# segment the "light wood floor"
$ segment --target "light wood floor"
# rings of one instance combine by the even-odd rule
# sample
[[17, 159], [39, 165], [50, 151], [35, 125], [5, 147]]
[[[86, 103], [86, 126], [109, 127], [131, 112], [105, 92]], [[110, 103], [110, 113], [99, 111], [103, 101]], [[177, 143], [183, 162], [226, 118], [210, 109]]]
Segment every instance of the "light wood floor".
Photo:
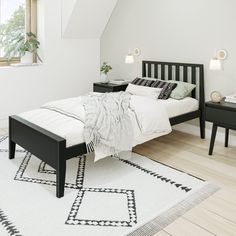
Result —
[[137, 147], [136, 147], [134, 151], [150, 158], [172, 166], [189, 173], [216, 184], [222, 189], [178, 219], [173, 223], [154, 236], [203, 236], [212, 235], [227, 236], [229, 235], [236, 236], [236, 147], [223, 148], [225, 147], [222, 143], [216, 143], [213, 157], [208, 156], [208, 152], [209, 140], [202, 140], [198, 137], [176, 131], [173, 131], [171, 134], [151, 141]]
[[[202, 140], [198, 137], [174, 131], [169, 135], [165, 136], [136, 147], [134, 151], [138, 153], [172, 166], [199, 177], [212, 182], [221, 187], [219, 191], [196, 207], [191, 210], [154, 236], [210, 236], [214, 235], [225, 236], [236, 236], [236, 147], [224, 148], [223, 143], [216, 143], [213, 157], [208, 156], [208, 150], [209, 140]], [[6, 129], [0, 129], [0, 135], [5, 135], [7, 131]]]

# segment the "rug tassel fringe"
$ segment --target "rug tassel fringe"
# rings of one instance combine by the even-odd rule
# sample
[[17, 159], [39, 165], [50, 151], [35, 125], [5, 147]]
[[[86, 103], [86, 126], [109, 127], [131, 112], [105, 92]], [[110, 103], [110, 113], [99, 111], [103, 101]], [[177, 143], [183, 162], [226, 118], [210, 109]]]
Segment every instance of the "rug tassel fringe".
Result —
[[128, 235], [129, 236], [152, 236], [162, 230], [166, 227], [184, 214], [191, 209], [209, 197], [217, 191], [219, 190], [219, 188], [211, 184], [207, 184], [207, 185], [203, 187], [203, 188], [189, 196], [189, 197], [170, 209], [160, 215], [156, 218], [142, 226]]

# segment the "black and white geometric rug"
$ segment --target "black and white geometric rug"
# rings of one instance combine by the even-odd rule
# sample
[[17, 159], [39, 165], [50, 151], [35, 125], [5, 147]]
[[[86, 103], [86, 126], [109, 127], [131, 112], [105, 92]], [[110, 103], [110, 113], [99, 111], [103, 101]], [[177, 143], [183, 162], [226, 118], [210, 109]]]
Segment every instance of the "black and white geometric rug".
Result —
[[67, 170], [65, 196], [58, 200], [55, 195], [55, 172], [52, 168], [18, 146], [15, 160], [8, 160], [8, 137], [0, 137], [0, 235], [27, 236], [49, 236], [53, 235], [62, 236], [73, 236], [77, 235], [90, 236], [153, 235], [172, 222], [182, 214], [215, 192], [217, 188], [202, 180], [162, 164], [150, 160], [133, 152], [131, 159], [126, 160], [109, 157], [94, 163], [92, 156], [83, 156], [67, 161]]

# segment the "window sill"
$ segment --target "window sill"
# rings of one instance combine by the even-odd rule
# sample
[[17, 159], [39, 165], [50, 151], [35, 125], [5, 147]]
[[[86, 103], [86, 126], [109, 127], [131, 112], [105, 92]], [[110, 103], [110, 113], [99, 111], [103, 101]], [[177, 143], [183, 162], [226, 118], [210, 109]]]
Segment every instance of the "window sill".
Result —
[[35, 67], [45, 65], [43, 63], [39, 63], [27, 64], [15, 63], [17, 64], [13, 64], [5, 66], [0, 66], [0, 70], [2, 68], [14, 68], [29, 67]]

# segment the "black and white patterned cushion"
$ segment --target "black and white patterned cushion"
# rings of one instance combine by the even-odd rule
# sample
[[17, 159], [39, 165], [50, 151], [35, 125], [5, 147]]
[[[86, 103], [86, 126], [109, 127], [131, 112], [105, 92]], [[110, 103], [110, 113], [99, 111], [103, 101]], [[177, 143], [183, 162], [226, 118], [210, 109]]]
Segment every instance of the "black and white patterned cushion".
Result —
[[162, 88], [162, 89], [161, 93], [158, 98], [159, 99], [167, 100], [170, 96], [172, 92], [177, 86], [177, 84], [175, 83], [170, 83], [166, 81], [156, 79], [156, 80], [147, 79], [141, 78], [137, 78], [132, 81], [132, 84], [143, 86], [153, 87], [158, 88]]
[[150, 80], [138, 78], [137, 78], [133, 80], [132, 83], [133, 84], [142, 86], [146, 86], [151, 87], [151, 84], [152, 86], [153, 82], [156, 82], [154, 80]]
[[165, 81], [157, 80], [153, 83], [152, 83], [151, 87], [162, 88], [163, 88], [161, 92], [161, 93], [158, 98], [161, 99], [165, 100], [169, 98], [172, 92], [177, 86], [177, 84], [175, 83], [170, 83]]

